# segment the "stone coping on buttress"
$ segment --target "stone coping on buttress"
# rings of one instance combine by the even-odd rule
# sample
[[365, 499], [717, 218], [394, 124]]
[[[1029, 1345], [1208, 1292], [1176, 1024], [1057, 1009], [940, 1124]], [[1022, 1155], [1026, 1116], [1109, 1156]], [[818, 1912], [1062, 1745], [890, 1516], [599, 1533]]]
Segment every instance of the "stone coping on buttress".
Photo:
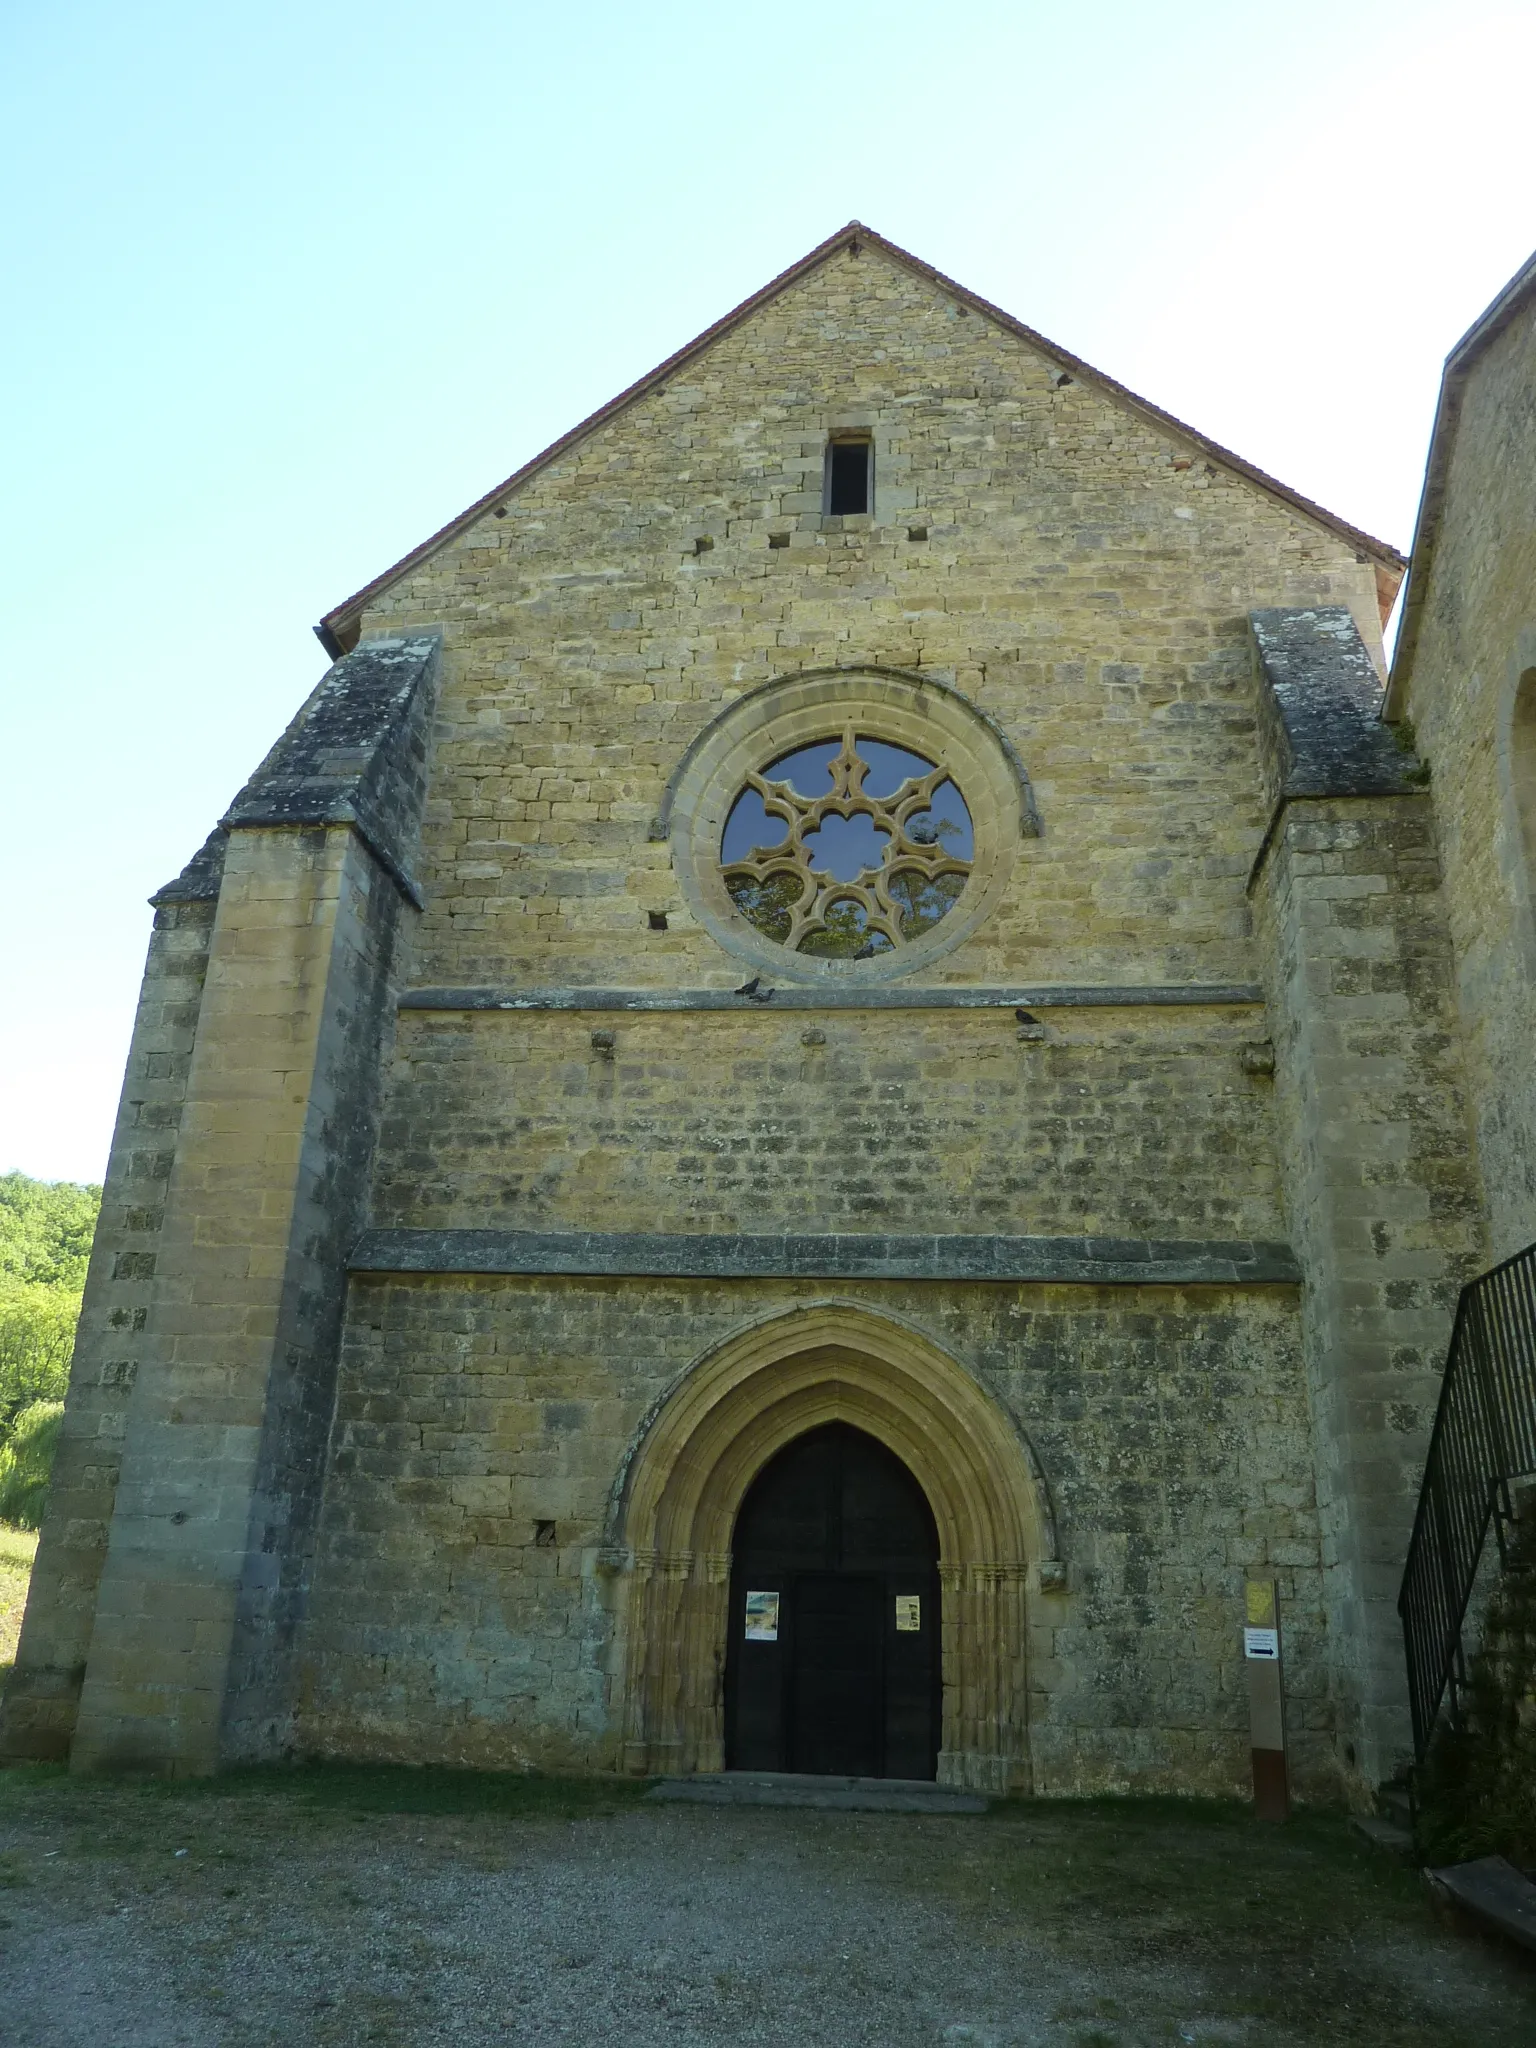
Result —
[[354, 1273], [730, 1279], [745, 1278], [871, 1279], [1092, 1284], [1185, 1285], [1300, 1284], [1301, 1270], [1289, 1244], [1262, 1240], [1149, 1240], [1125, 1238], [938, 1234], [785, 1233], [781, 1234], [546, 1232], [485, 1229], [376, 1228], [363, 1232], [348, 1262]]

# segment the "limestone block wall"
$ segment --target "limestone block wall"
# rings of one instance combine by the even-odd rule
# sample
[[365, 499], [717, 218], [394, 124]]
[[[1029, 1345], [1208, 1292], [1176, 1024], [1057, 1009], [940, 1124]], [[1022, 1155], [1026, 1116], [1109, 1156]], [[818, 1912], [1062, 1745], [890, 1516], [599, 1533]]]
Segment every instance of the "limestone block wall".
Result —
[[[1081, 380], [923, 279], [868, 250], [836, 255], [715, 343], [672, 383], [643, 396], [372, 602], [363, 630], [442, 629], [445, 671], [424, 845], [420, 982], [732, 987], [740, 970], [688, 916], [663, 842], [650, 837], [668, 780], [688, 745], [726, 701], [767, 678], [828, 664], [881, 663], [949, 680], [1001, 724], [1023, 758], [1039, 799], [1044, 835], [1021, 846], [1008, 899], [941, 971], [953, 981], [1254, 979], [1243, 883], [1264, 823], [1255, 760], [1255, 689], [1245, 615], [1254, 604], [1342, 603], [1375, 635], [1375, 569], [1349, 542]], [[826, 433], [867, 426], [874, 441], [874, 514], [832, 518], [819, 510]]]
[[[701, 1351], [776, 1308], [826, 1295], [815, 1282], [354, 1279], [311, 1615], [304, 1634], [300, 1746], [319, 1753], [555, 1768], [613, 1765], [621, 1735], [614, 1696], [624, 1653], [625, 1561], [609, 1547], [617, 1487], [647, 1411]], [[1274, 1569], [1287, 1603], [1291, 1729], [1300, 1784], [1314, 1794], [1332, 1783], [1332, 1738], [1307, 1399], [1294, 1289], [1034, 1288], [846, 1283], [837, 1296], [904, 1318], [968, 1364], [1033, 1443], [1056, 1516], [1065, 1587], [1027, 1592], [1031, 1773], [1040, 1793], [1126, 1789], [1238, 1792], [1247, 1784], [1247, 1709], [1240, 1650], [1243, 1571]]]
[[1430, 805], [1423, 793], [1294, 801], [1284, 804], [1254, 891], [1271, 971], [1277, 1095], [1292, 1242], [1307, 1274], [1303, 1318], [1316, 1454], [1329, 1636], [1340, 1719], [1341, 1762], [1362, 1795], [1403, 1762], [1409, 1741], [1402, 1642], [1395, 1604], [1457, 1293], [1486, 1255], [1456, 1008], [1451, 950]]
[[1243, 1071], [1243, 1050], [1268, 1030], [1259, 1006], [1055, 1010], [1042, 1012], [1044, 1037], [1020, 1042], [1012, 1007], [985, 1011], [797, 1011], [747, 1007], [743, 1015], [403, 1011], [381, 1141], [373, 1220], [388, 1227], [629, 1230], [918, 1230], [1277, 1239], [1284, 1236], [1269, 1082]]
[[[1448, 412], [1436, 434], [1450, 447], [1443, 477], [1432, 459], [1434, 539], [1416, 555], [1404, 643], [1394, 674], [1394, 705], [1409, 718], [1430, 769], [1432, 801], [1443, 852], [1446, 887], [1493, 1259], [1502, 1259], [1536, 1239], [1536, 960], [1536, 885], [1532, 844], [1522, 834], [1516, 791], [1516, 699], [1525, 683], [1524, 718], [1536, 716], [1536, 520], [1529, 483], [1536, 466], [1536, 325], [1529, 288], [1506, 323], [1482, 344], [1463, 377], [1448, 366]], [[1536, 749], [1528, 748], [1524, 774], [1536, 778]]]
[[189, 1068], [197, 1029], [215, 906], [211, 898], [165, 902], [156, 910], [87, 1280], [64, 1419], [18, 1653], [0, 1713], [0, 1755], [58, 1761], [68, 1752], [92, 1631], [101, 1570], [114, 1508], [129, 1402], [146, 1353], [150, 1297], [162, 1244], [166, 1195], [179, 1137]]
[[[1028, 772], [1042, 831], [1019, 842], [1000, 907], [923, 979], [939, 984], [1254, 984], [1263, 975], [1245, 885], [1270, 816], [1260, 773], [1251, 607], [1333, 603], [1377, 635], [1376, 568], [1354, 545], [869, 249], [833, 256], [373, 598], [363, 631], [440, 630], [444, 666], [423, 840], [416, 990], [735, 989], [748, 970], [691, 917], [657, 822], [678, 763], [724, 704], [795, 671], [874, 664], [951, 683], [996, 722]], [[1284, 1170], [1266, 1081], [1241, 1056], [1267, 1029], [1259, 1006], [1049, 1011], [1044, 1038], [1018, 1042], [1009, 1005], [994, 1013], [477, 1011], [464, 1005], [403, 1011], [381, 1142], [373, 1222], [437, 1230], [1082, 1232], [1178, 1239], [1284, 1236]], [[302, 1742], [337, 1753], [458, 1756], [484, 1762], [612, 1762], [614, 1672], [627, 1602], [601, 1560], [607, 1499], [646, 1406], [737, 1317], [813, 1283], [355, 1278], [314, 1606], [305, 1634]], [[1041, 1439], [1066, 1529], [1067, 1595], [1033, 1594], [1032, 1765], [1041, 1790], [1126, 1785], [1237, 1788], [1247, 1767], [1235, 1599], [1245, 1566], [1280, 1570], [1293, 1603], [1294, 1724], [1306, 1783], [1334, 1770], [1300, 1318], [1287, 1290], [1065, 1292], [889, 1282], [878, 1295], [932, 1319]], [[852, 427], [873, 436], [874, 512], [835, 519], [819, 509], [826, 434]]]

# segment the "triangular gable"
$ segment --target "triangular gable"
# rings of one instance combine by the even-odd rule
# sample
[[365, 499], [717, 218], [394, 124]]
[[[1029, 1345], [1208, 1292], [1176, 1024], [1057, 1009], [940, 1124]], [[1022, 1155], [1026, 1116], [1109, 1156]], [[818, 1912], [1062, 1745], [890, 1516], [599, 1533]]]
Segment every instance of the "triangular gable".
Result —
[[936, 286], [1083, 381], [1342, 538], [1375, 564], [1378, 596], [1384, 624], [1408, 563], [1398, 551], [1326, 510], [1131, 391], [858, 221], [852, 221], [553, 443], [368, 584], [325, 615], [314, 631], [334, 660], [356, 645], [363, 611], [382, 592], [451, 542], [533, 476], [547, 467], [837, 253], [866, 246]]

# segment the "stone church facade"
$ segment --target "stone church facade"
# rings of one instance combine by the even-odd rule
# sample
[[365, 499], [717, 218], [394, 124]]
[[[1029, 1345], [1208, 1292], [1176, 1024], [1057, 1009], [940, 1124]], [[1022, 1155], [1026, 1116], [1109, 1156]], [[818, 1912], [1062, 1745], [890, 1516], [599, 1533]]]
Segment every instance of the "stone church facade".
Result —
[[[1457, 1289], [1488, 1260], [1488, 1207], [1473, 1135], [1486, 1100], [1452, 937], [1477, 913], [1442, 877], [1436, 797], [1407, 729], [1382, 722], [1382, 628], [1404, 561], [855, 223], [821, 247], [325, 619], [332, 667], [184, 873], [160, 892], [50, 1506], [2, 1733], [6, 1754], [192, 1772], [281, 1753], [672, 1773], [805, 1758], [817, 1673], [788, 1673], [796, 1601], [826, 1597], [824, 1639], [856, 1638], [865, 1596], [835, 1564], [754, 1589], [741, 1545], [778, 1541], [765, 1487], [797, 1457], [864, 1458], [871, 1498], [909, 1482], [929, 1561], [878, 1562], [877, 1513], [840, 1494], [845, 1561], [867, 1537], [888, 1669], [925, 1645], [906, 1711], [939, 1779], [998, 1791], [1243, 1790], [1250, 1763], [1242, 1635], [1244, 1575], [1279, 1581], [1292, 1775], [1304, 1796], [1362, 1795], [1402, 1759], [1406, 1726], [1395, 1594]], [[783, 1631], [785, 1724], [751, 1720], [768, 1616]]]

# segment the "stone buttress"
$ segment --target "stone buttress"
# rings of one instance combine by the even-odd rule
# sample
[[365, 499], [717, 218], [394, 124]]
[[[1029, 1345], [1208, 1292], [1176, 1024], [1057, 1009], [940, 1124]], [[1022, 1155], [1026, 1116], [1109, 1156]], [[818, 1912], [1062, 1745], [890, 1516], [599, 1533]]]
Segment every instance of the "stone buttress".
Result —
[[418, 901], [410, 878], [425, 784], [426, 737], [435, 691], [436, 641], [420, 638], [370, 642], [332, 668], [186, 873], [162, 892], [85, 1301], [55, 1493], [4, 1715], [4, 1754], [196, 1772], [279, 1747], [293, 1709], [291, 1647], [306, 1594], [344, 1302], [346, 1254], [364, 1211], [404, 928]]
[[1270, 977], [1277, 1091], [1292, 1241], [1307, 1277], [1303, 1295], [1304, 1344], [1313, 1420], [1331, 1670], [1343, 1762], [1372, 1786], [1403, 1762], [1409, 1735], [1397, 1593], [1456, 1295], [1484, 1258], [1484, 1238], [1434, 820], [1420, 764], [1381, 717], [1382, 683], [1346, 609], [1316, 607], [1254, 612], [1252, 622], [1263, 678], [1261, 753], [1273, 815], [1250, 882]]

